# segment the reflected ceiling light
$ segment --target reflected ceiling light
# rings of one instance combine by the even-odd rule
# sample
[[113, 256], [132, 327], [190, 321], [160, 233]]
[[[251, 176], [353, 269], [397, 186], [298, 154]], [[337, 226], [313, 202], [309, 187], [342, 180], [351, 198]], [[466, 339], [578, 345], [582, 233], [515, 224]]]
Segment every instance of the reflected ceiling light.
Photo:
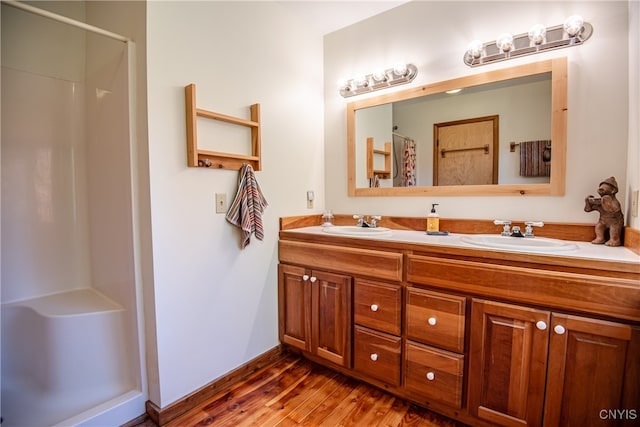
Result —
[[501, 34], [495, 41], [483, 42], [476, 40], [469, 44], [463, 58], [464, 63], [472, 67], [502, 61], [508, 59], [550, 50], [574, 46], [582, 44], [591, 37], [593, 30], [592, 25], [585, 21], [578, 15], [572, 15], [561, 25], [546, 27], [541, 24], [536, 24], [531, 27], [529, 32], [512, 36], [507, 33]]
[[456, 94], [463, 90], [460, 88], [457, 89], [454, 89], [446, 91], [444, 92], [447, 94]]
[[379, 70], [367, 75], [359, 75], [349, 79], [340, 79], [338, 83], [339, 92], [345, 98], [386, 88], [393, 86], [410, 82], [416, 77], [418, 71], [416, 65], [403, 63], [394, 65], [394, 67], [384, 70]]

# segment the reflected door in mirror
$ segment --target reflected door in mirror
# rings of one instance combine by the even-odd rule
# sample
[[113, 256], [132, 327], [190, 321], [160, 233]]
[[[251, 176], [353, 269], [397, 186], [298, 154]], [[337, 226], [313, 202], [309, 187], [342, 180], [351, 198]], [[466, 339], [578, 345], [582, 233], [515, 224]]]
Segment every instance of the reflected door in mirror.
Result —
[[496, 184], [498, 180], [498, 116], [491, 116], [434, 124], [434, 138], [436, 142], [434, 156], [434, 175], [433, 179], [434, 185], [477, 185]]

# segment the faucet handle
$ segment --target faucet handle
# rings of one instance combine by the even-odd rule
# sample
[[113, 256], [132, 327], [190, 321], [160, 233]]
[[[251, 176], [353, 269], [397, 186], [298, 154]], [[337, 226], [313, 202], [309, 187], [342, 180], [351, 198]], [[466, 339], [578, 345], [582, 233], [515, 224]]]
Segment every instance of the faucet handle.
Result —
[[375, 228], [377, 225], [377, 221], [379, 221], [383, 218], [379, 215], [372, 215], [370, 218], [371, 223], [370, 225]]
[[504, 225], [503, 230], [501, 234], [503, 236], [510, 236], [511, 234], [510, 230], [510, 226], [512, 222], [509, 220], [497, 220], [497, 219], [493, 221], [495, 225]]
[[541, 221], [527, 221], [523, 224], [525, 224], [525, 226], [530, 226], [543, 227], [544, 225], [545, 224]]
[[543, 227], [544, 223], [541, 221], [527, 221], [523, 224], [525, 224], [525, 232], [524, 236], [527, 237], [534, 237], [533, 230], [533, 226], [539, 227]]
[[508, 220], [499, 220], [497, 219], [492, 222], [496, 225], [509, 225], [513, 222], [512, 221]]
[[353, 215], [353, 219], [359, 220], [358, 221], [357, 226], [362, 226], [364, 221], [364, 217], [363, 215], [355, 214]]

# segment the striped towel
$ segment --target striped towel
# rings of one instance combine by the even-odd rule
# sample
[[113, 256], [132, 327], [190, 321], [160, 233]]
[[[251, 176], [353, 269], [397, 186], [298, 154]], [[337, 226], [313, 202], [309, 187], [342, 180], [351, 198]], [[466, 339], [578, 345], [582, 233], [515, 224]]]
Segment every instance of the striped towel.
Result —
[[260, 240], [264, 239], [264, 233], [262, 221], [262, 214], [268, 204], [262, 193], [255, 176], [253, 168], [248, 164], [243, 164], [240, 170], [238, 180], [238, 190], [234, 199], [226, 214], [226, 220], [237, 227], [241, 228], [242, 233], [241, 248], [244, 249], [250, 242], [251, 233], [254, 233], [256, 238]]
[[550, 176], [550, 163], [544, 161], [543, 156], [544, 150], [552, 145], [550, 140], [541, 140], [539, 141], [528, 141], [519, 143], [520, 151], [520, 176], [527, 177], [541, 177]]

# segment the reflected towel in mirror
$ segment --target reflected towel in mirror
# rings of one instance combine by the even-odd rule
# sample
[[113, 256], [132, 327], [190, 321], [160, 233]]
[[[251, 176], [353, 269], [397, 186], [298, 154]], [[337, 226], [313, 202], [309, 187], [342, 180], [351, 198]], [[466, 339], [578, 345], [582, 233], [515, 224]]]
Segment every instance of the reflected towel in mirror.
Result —
[[538, 141], [528, 141], [519, 143], [520, 155], [520, 176], [527, 177], [541, 177], [550, 176], [550, 161], [544, 162], [544, 153], [546, 149], [551, 147], [551, 140], [540, 140]]

